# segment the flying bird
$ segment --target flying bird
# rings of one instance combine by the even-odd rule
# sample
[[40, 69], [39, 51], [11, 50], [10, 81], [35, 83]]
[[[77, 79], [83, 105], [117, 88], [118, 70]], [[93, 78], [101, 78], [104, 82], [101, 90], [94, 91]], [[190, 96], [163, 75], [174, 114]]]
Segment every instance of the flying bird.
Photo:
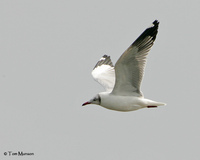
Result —
[[143, 77], [146, 60], [148, 53], [153, 45], [154, 41], [155, 41], [158, 30], [159, 23], [158, 20], [155, 20], [150, 27], [147, 28], [128, 48], [121, 56], [118, 60], [114, 66], [109, 56], [105, 55], [98, 61], [93, 70], [92, 73], [93, 78], [98, 82], [104, 87], [106, 91], [98, 93], [95, 97], [81, 105], [84, 106], [90, 104], [94, 104], [99, 105], [108, 109], [119, 111], [132, 111], [144, 108], [150, 108], [159, 106], [167, 104], [155, 101], [144, 98], [144, 97], [140, 89], [141, 83]]

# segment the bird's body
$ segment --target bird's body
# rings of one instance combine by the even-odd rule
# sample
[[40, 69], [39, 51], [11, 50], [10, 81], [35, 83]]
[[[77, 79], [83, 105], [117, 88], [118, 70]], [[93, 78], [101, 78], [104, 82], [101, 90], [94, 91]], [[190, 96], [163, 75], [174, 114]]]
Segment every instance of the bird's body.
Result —
[[93, 70], [92, 73], [93, 78], [98, 82], [105, 88], [106, 92], [102, 92], [98, 94], [91, 100], [83, 104], [83, 106], [89, 104], [95, 104], [99, 105], [108, 109], [119, 111], [132, 111], [143, 108], [147, 108], [156, 107], [161, 105], [165, 105], [165, 103], [153, 101], [148, 99], [145, 99], [140, 89], [142, 79], [146, 62], [146, 58], [156, 38], [159, 23], [156, 19], [150, 27], [145, 30], [128, 48], [121, 56], [118, 60], [114, 66], [111, 61], [110, 56], [105, 55], [98, 61]]
[[100, 98], [101, 98], [99, 106], [100, 105], [108, 109], [119, 111], [132, 111], [137, 110], [139, 109], [149, 107], [147, 108], [154, 107], [162, 105], [166, 105], [164, 103], [152, 101], [153, 100], [146, 99], [143, 97], [127, 96], [113, 95], [112, 93], [106, 92], [103, 92], [99, 93]]

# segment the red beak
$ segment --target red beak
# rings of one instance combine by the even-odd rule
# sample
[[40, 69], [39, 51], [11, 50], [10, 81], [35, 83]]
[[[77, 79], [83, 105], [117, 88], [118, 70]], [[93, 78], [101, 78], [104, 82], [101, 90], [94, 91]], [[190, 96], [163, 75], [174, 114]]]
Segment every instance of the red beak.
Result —
[[86, 102], [81, 105], [84, 106], [92, 103], [90, 103], [90, 102]]

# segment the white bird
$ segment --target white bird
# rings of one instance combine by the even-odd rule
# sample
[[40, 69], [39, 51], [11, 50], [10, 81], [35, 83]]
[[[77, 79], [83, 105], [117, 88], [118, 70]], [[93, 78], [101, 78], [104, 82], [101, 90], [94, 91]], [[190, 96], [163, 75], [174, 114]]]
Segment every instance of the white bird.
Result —
[[145, 30], [129, 47], [121, 56], [118, 60], [114, 67], [111, 61], [110, 56], [105, 55], [98, 61], [93, 70], [92, 73], [93, 78], [98, 82], [105, 88], [106, 92], [99, 93], [93, 98], [87, 102], [83, 103], [82, 107], [89, 104], [94, 104], [99, 105], [108, 109], [119, 111], [132, 111], [143, 108], [148, 108], [155, 107], [163, 105], [167, 105], [165, 103], [153, 101], [148, 99], [145, 99], [140, 89], [141, 82], [143, 77], [146, 60], [147, 55], [153, 45], [157, 35], [159, 22], [155, 20], [150, 27]]

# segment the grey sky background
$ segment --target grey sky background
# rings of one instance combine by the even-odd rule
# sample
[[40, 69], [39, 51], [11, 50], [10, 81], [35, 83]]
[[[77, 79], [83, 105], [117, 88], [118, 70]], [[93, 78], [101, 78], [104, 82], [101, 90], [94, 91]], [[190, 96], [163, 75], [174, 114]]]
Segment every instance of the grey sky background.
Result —
[[[61, 0], [57, 1], [49, 0], [1, 0], [0, 5], [0, 109], [0, 159], [22, 159], [53, 160], [57, 159], [76, 160], [162, 160], [176, 159], [187, 160], [200, 160], [199, 150], [200, 146], [200, 129], [199, 125], [200, 117], [199, 92], [200, 88], [199, 61], [200, 14], [199, 1], [195, 0], [188, 1], [184, 0], [163, 0], [139, 1], [127, 0], [119, 1], [105, 0], [97, 1], [87, 0], [83, 1], [77, 0]], [[168, 105], [154, 109], [144, 109], [127, 113], [112, 111], [93, 105], [82, 107], [82, 103], [88, 100], [104, 89], [92, 79], [91, 70], [102, 55], [109, 54], [114, 64], [123, 52], [156, 18], [160, 21], [158, 36], [152, 49], [149, 54], [144, 78], [142, 84], [142, 90], [146, 98], [167, 103]], [[33, 153], [36, 155], [23, 157], [15, 156], [3, 156], [6, 151], [16, 152], [20, 151]]]

